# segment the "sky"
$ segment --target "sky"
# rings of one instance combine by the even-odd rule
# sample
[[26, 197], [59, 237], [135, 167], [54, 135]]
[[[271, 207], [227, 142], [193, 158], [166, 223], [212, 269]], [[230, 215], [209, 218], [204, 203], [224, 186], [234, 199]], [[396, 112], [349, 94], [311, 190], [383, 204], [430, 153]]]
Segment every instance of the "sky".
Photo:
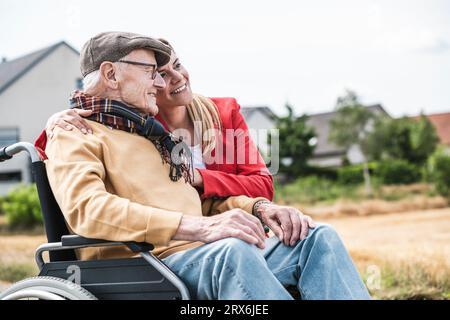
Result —
[[279, 0], [275, 1], [231, 0], [224, 1], [202, 0], [141, 1], [49, 0], [30, 1], [24, 0], [0, 0], [0, 57], [12, 59], [63, 40], [79, 50], [89, 38], [102, 31], [129, 31], [168, 39], [175, 48], [182, 62], [189, 71], [193, 91], [208, 96], [233, 96], [243, 106], [268, 106], [279, 115], [285, 114], [284, 104], [289, 101], [298, 115], [332, 111], [338, 98], [348, 89], [356, 92], [364, 104], [380, 103], [393, 116], [450, 112], [450, 0]]

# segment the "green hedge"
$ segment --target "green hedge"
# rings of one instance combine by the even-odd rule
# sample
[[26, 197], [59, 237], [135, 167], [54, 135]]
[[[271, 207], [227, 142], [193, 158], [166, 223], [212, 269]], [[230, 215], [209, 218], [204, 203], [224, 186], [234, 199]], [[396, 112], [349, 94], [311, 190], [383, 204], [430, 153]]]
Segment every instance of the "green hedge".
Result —
[[338, 176], [337, 170], [333, 168], [324, 168], [316, 166], [309, 166], [305, 172], [305, 176], [315, 176], [322, 179], [335, 180], [337, 180]]
[[375, 175], [380, 179], [382, 183], [387, 184], [408, 184], [420, 181], [421, 177], [421, 170], [414, 165], [404, 160], [394, 159], [392, 160], [387, 160], [380, 162], [376, 171], [375, 170]]
[[332, 180], [315, 176], [305, 176], [297, 179], [291, 183], [277, 188], [277, 200], [287, 203], [296, 203], [311, 204], [322, 201], [331, 201], [340, 198], [353, 198], [357, 197], [357, 187], [352, 185], [341, 185]]
[[[337, 172], [338, 176], [338, 182], [341, 184], [348, 185], [348, 184], [352, 185], [364, 183], [363, 164], [359, 164], [357, 165], [353, 165], [339, 168]], [[377, 163], [372, 162], [368, 164], [369, 174], [373, 175], [377, 168]]]
[[2, 208], [6, 216], [8, 225], [12, 228], [23, 227], [32, 227], [43, 224], [43, 219], [39, 200], [36, 187], [33, 183], [32, 185], [21, 185], [11, 191], [4, 199], [2, 204]]
[[347, 166], [349, 167], [345, 167], [338, 169], [338, 182], [341, 184], [358, 184], [363, 183], [364, 179], [363, 172], [363, 168], [358, 166]]

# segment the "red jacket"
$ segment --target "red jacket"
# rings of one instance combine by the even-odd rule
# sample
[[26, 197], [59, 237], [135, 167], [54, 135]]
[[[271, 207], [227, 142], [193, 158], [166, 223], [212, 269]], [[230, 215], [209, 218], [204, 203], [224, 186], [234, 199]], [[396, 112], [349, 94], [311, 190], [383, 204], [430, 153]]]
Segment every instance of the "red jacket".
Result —
[[[206, 169], [198, 169], [204, 180], [204, 188], [201, 194], [201, 198], [222, 197], [245, 195], [251, 197], [264, 197], [272, 201], [274, 192], [273, 185], [273, 179], [268, 170], [259, 152], [256, 164], [248, 164], [248, 155], [257, 152], [257, 148], [248, 134], [248, 128], [240, 111], [240, 107], [235, 98], [211, 98], [217, 107], [221, 121], [222, 127], [222, 131], [223, 161], [220, 163], [206, 164]], [[228, 142], [226, 140], [226, 129], [241, 129], [244, 134], [244, 143], [238, 146], [237, 143], [238, 138], [234, 137], [234, 160], [232, 164], [226, 163], [226, 147]], [[45, 153], [46, 141], [45, 129], [36, 140], [35, 145], [43, 159], [47, 159]], [[245, 148], [245, 164], [236, 164], [237, 147]], [[159, 116], [155, 117], [165, 126], [166, 126], [163, 120]], [[217, 148], [211, 153], [214, 157]]]

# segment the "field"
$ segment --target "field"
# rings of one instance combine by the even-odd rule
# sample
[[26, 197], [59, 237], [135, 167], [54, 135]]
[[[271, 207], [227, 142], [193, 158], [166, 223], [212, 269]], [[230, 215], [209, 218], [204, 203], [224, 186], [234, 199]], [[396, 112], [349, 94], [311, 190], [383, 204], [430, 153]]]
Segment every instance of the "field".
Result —
[[[318, 221], [329, 223], [336, 228], [346, 244], [359, 270], [375, 299], [450, 299], [450, 208], [444, 208], [365, 216], [345, 216], [335, 217], [329, 216], [317, 217]], [[0, 237], [0, 290], [4, 289], [9, 283], [34, 274], [37, 270], [34, 263], [34, 251], [37, 246], [45, 241], [45, 237], [41, 235], [8, 234], [2, 233]]]
[[334, 226], [342, 237], [361, 274], [363, 275], [374, 298], [383, 299], [450, 299], [450, 208], [438, 209], [387, 214], [362, 217], [347, 217], [318, 219]]

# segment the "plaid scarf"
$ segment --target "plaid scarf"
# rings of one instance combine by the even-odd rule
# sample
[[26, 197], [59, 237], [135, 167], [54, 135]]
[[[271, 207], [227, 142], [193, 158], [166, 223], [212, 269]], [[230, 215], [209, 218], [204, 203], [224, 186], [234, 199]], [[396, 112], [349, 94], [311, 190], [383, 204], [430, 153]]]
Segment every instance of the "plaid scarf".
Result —
[[[72, 95], [70, 99], [70, 107], [93, 111], [92, 115], [87, 118], [115, 129], [139, 134], [144, 136], [154, 144], [161, 156], [163, 163], [169, 164], [170, 168], [169, 178], [173, 181], [177, 181], [184, 176], [185, 182], [191, 183], [192, 155], [188, 147], [182, 140], [182, 138], [176, 138], [168, 132], [163, 136], [156, 136], [148, 137], [142, 133], [146, 123], [148, 116], [143, 116], [122, 102], [88, 95], [82, 92], [77, 90]], [[119, 109], [126, 109], [127, 113], [131, 113], [133, 119], [126, 118], [117, 114]], [[155, 121], [159, 124], [156, 119], [152, 118]]]

